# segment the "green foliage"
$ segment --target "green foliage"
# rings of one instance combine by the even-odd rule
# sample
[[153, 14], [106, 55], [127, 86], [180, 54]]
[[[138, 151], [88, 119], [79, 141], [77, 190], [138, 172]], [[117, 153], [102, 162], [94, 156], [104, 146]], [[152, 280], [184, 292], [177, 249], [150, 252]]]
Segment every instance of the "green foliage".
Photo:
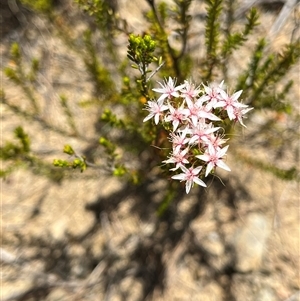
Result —
[[203, 78], [205, 82], [207, 81], [211, 81], [213, 74], [213, 70], [217, 61], [217, 55], [218, 55], [217, 51], [219, 46], [220, 30], [220, 21], [219, 19], [222, 11], [222, 7], [223, 1], [221, 0], [207, 0], [207, 13], [205, 31], [206, 58], [206, 64], [204, 70], [202, 71], [204, 74]]
[[48, 13], [52, 11], [53, 7], [53, 0], [21, 0], [21, 3], [29, 7], [35, 11], [41, 12], [42, 13]]
[[39, 59], [33, 58], [31, 62], [31, 66], [28, 72], [27, 72], [22, 60], [22, 57], [19, 45], [17, 43], [13, 43], [11, 47], [11, 62], [15, 67], [8, 67], [4, 68], [4, 72], [6, 76], [22, 89], [26, 96], [30, 101], [35, 113], [39, 112], [39, 108], [37, 102], [37, 100], [34, 94], [34, 89], [33, 85], [36, 80], [37, 74], [39, 67]]
[[29, 135], [24, 131], [23, 127], [19, 126], [14, 129], [14, 135], [15, 139], [10, 141], [6, 141], [4, 145], [0, 149], [0, 159], [6, 162], [4, 169], [0, 170], [0, 177], [6, 177], [15, 170], [19, 168], [29, 168], [35, 174], [46, 176], [52, 180], [56, 182], [62, 181], [63, 174], [54, 169], [52, 165], [39, 159], [38, 157], [31, 152]]
[[24, 110], [22, 109], [17, 105], [15, 105], [11, 103], [6, 99], [4, 91], [0, 91], [0, 102], [4, 104], [15, 114], [19, 116], [29, 122], [38, 122], [44, 129], [53, 131], [66, 137], [71, 137], [74, 135], [73, 134], [66, 131], [60, 127], [57, 126], [49, 123], [49, 122], [44, 119], [40, 118], [39, 116], [34, 113], [32, 113], [28, 110]]
[[99, 0], [90, 1], [88, 0], [75, 0], [75, 1], [83, 11], [87, 12], [89, 15], [95, 17], [96, 21], [99, 26], [100, 29], [105, 31], [113, 25], [115, 18], [114, 12], [114, 8], [111, 6], [109, 1]]
[[92, 32], [88, 29], [84, 34], [83, 39], [85, 47], [86, 52], [83, 58], [86, 68], [91, 78], [94, 83], [95, 88], [95, 92], [94, 92], [96, 96], [101, 96], [102, 99], [114, 97], [113, 96], [116, 92], [114, 83], [107, 68], [103, 66], [100, 60], [95, 47], [92, 41]]
[[85, 156], [81, 156], [77, 155], [73, 149], [70, 145], [65, 145], [63, 151], [65, 153], [73, 157], [74, 157], [72, 161], [68, 161], [59, 159], [54, 159], [53, 161], [53, 165], [57, 167], [62, 167], [62, 168], [66, 167], [75, 169], [79, 167], [82, 173], [87, 168], [87, 164]]
[[[191, 17], [188, 12], [191, 2], [188, 0], [180, 1], [174, 1], [174, 6], [168, 9], [167, 3], [161, 2], [156, 5], [151, 1], [149, 1], [151, 9], [146, 15], [146, 17], [150, 24], [149, 31], [156, 41], [158, 46], [157, 49], [158, 56], [165, 62], [164, 70], [162, 70], [162, 76], [174, 76], [178, 78], [178, 81], [183, 81], [189, 74], [191, 70], [189, 64], [183, 64], [189, 60], [189, 56], [186, 52], [188, 39], [188, 33], [190, 26]], [[167, 31], [169, 23], [174, 20], [178, 26], [174, 30], [179, 36], [181, 40], [181, 50], [179, 51], [170, 46], [169, 40], [169, 36]]]
[[244, 90], [245, 96], [248, 100], [248, 104], [257, 108], [265, 108], [272, 109], [276, 111], [282, 111], [289, 113], [291, 109], [289, 103], [284, 101], [293, 83], [290, 81], [283, 87], [281, 92], [277, 92], [274, 96], [273, 91], [276, 91], [276, 86], [284, 77], [289, 69], [299, 61], [300, 53], [300, 47], [299, 42], [292, 43], [286, 46], [281, 53], [272, 53], [267, 56], [264, 52], [267, 43], [262, 38], [258, 43], [248, 67], [239, 78], [237, 88]]
[[[261, 67], [257, 71], [258, 75], [258, 79], [256, 83], [254, 83], [254, 92], [251, 98], [251, 104], [256, 105], [259, 107], [263, 107], [263, 102], [261, 105], [257, 99], [265, 92], [265, 87], [270, 86], [275, 86], [285, 75], [287, 70], [288, 70], [299, 60], [300, 52], [300, 46], [299, 42], [296, 42], [286, 46], [282, 53], [279, 53], [275, 55], [270, 55], [265, 61]], [[264, 76], [261, 75], [264, 74]]]
[[227, 35], [226, 39], [222, 44], [221, 56], [225, 58], [233, 52], [233, 50], [237, 49], [240, 47], [248, 40], [249, 36], [253, 31], [255, 27], [259, 25], [258, 20], [259, 17], [256, 9], [252, 8], [248, 14], [247, 17], [247, 22], [244, 27], [244, 31], [236, 33], [231, 32]]
[[[129, 42], [127, 54], [128, 58], [137, 64], [136, 68], [138, 68], [140, 64], [146, 69], [147, 69], [148, 65], [154, 61], [158, 60], [157, 59], [153, 54], [154, 51], [156, 46], [156, 42], [152, 40], [152, 39], [149, 35], [145, 35], [144, 37], [137, 36], [133, 34], [130, 34], [129, 38]], [[143, 68], [141, 72], [144, 71]]]
[[13, 160], [22, 158], [22, 156], [28, 154], [30, 151], [30, 140], [28, 135], [24, 132], [23, 128], [19, 126], [19, 127], [15, 128], [14, 133], [14, 135], [18, 142], [17, 143], [11, 142], [7, 142], [4, 146], [0, 148], [1, 154], [0, 152], [1, 159], [8, 160]]
[[123, 177], [128, 172], [125, 166], [123, 165], [118, 165], [120, 166], [116, 166], [113, 172], [113, 175], [119, 177]]
[[192, 17], [189, 13], [190, 5], [191, 7], [192, 1], [190, 0], [175, 0], [174, 3], [175, 4], [173, 10], [172, 8], [171, 15], [172, 19], [176, 22], [177, 26], [174, 31], [178, 34], [181, 39], [181, 45], [182, 43], [181, 49], [177, 56], [177, 60], [183, 57], [186, 53], [186, 49], [188, 41], [188, 35], [190, 28]]
[[[167, 154], [169, 143], [165, 128], [150, 123], [143, 123], [145, 103], [154, 98], [152, 81], [154, 77], [176, 77], [179, 84], [190, 77], [194, 70], [199, 70], [199, 76], [205, 84], [221, 78], [235, 83], [235, 90], [243, 90], [244, 102], [258, 110], [263, 109], [278, 113], [292, 113], [292, 108], [287, 96], [293, 84], [291, 80], [284, 81], [288, 72], [299, 60], [300, 51], [299, 40], [289, 44], [279, 53], [270, 50], [268, 42], [264, 38], [259, 36], [256, 46], [248, 59], [248, 66], [234, 78], [230, 74], [231, 58], [234, 53], [243, 49], [251, 39], [257, 39], [256, 27], [260, 24], [256, 8], [250, 9], [240, 30], [233, 29], [236, 21], [234, 18], [235, 2], [227, 0], [206, 0], [205, 36], [202, 45], [205, 54], [196, 62], [188, 47], [191, 42], [192, 25], [191, 8], [192, 0], [174, 0], [172, 5], [168, 5], [162, 1], [158, 2], [148, 0], [149, 11], [145, 13], [145, 28], [143, 34], [129, 33], [126, 20], [122, 20], [109, 1], [99, 0], [75, 0], [81, 10], [91, 16], [84, 34], [76, 40], [72, 35], [72, 22], [68, 23], [68, 16], [57, 12], [52, 1], [42, 0], [37, 1], [21, 0], [33, 10], [44, 15], [70, 50], [82, 61], [93, 86], [92, 99], [82, 100], [82, 109], [92, 106], [99, 115], [96, 126], [97, 132], [92, 142], [80, 134], [80, 125], [73, 111], [72, 100], [63, 95], [60, 96], [60, 109], [66, 118], [66, 127], [60, 127], [51, 123], [40, 114], [39, 102], [40, 96], [37, 90], [40, 60], [36, 58], [25, 59], [20, 46], [16, 42], [11, 45], [11, 59], [9, 67], [4, 68], [5, 75], [22, 90], [21, 100], [29, 104], [30, 109], [23, 109], [8, 99], [1, 90], [0, 101], [15, 114], [29, 122], [36, 122], [49, 131], [58, 133], [65, 137], [75, 137], [101, 152], [101, 170], [136, 183], [142, 183]], [[78, 169], [82, 172], [88, 168], [100, 168], [92, 162], [98, 161], [90, 154], [79, 154], [69, 145], [64, 146], [64, 153], [70, 156], [70, 160], [57, 159], [53, 161], [57, 173], [53, 172], [52, 166], [31, 153], [29, 136], [20, 127], [15, 130], [15, 141], [7, 141], [1, 149], [1, 160], [11, 163], [0, 174], [6, 176], [23, 164], [49, 177], [53, 176], [55, 180], [62, 179], [64, 169]], [[296, 169], [292, 168], [285, 171], [272, 164], [257, 161], [251, 158], [241, 156], [247, 163], [285, 179], [295, 179]], [[175, 198], [178, 187], [170, 186], [158, 211], [158, 215], [163, 215], [170, 203]], [[114, 39], [119, 35], [125, 35], [128, 40], [127, 57], [121, 58]], [[126, 160], [133, 155], [139, 163], [138, 167], [130, 168]], [[176, 33], [178, 44], [176, 48], [170, 44], [170, 33]], [[162, 166], [162, 177], [166, 176], [164, 172]], [[265, 127], [259, 131], [268, 131]], [[156, 149], [149, 146], [155, 144]], [[104, 59], [102, 53], [108, 57]]]
[[258, 66], [263, 56], [263, 52], [266, 45], [266, 42], [264, 38], [263, 38], [258, 41], [256, 48], [253, 52], [252, 57], [250, 61], [248, 69], [241, 75], [237, 83], [238, 83], [236, 89], [239, 90], [243, 90], [245, 93], [249, 87], [253, 87], [255, 80], [256, 82], [256, 77], [258, 76], [259, 72], [257, 72]]
[[61, 95], [60, 98], [61, 105], [67, 118], [67, 121], [73, 132], [74, 136], [78, 136], [79, 134], [77, 128], [75, 119], [71, 110], [69, 107], [67, 98], [65, 96]]
[[75, 153], [73, 149], [70, 145], [65, 145], [63, 151], [63, 152], [72, 156], [73, 155], [75, 155]]
[[104, 137], [100, 137], [99, 142], [99, 144], [103, 146], [105, 148], [105, 152], [112, 157], [116, 157], [116, 152], [115, 154], [116, 149], [116, 145], [114, 144], [108, 139]]
[[143, 96], [148, 100], [151, 98], [148, 94], [148, 88], [147, 83], [149, 79], [146, 74], [152, 71], [148, 69], [149, 64], [153, 62], [158, 60], [153, 53], [156, 47], [156, 42], [152, 40], [152, 39], [148, 34], [142, 37], [134, 35], [135, 34], [130, 34], [127, 55], [128, 58], [135, 63], [132, 67], [139, 70], [141, 74], [141, 78], [136, 81], [140, 86], [141, 91]]
[[125, 128], [126, 126], [126, 125], [122, 119], [118, 119], [116, 115], [111, 112], [111, 110], [107, 109], [105, 109], [101, 116], [101, 120], [109, 123], [112, 127], [121, 128]]
[[86, 166], [85, 158], [81, 157], [83, 158], [76, 158], [72, 161], [70, 162], [65, 160], [55, 159], [54, 158], [53, 164], [54, 166], [59, 167], [70, 167], [74, 169], [79, 168], [81, 168], [80, 169], [82, 173], [85, 169], [86, 171], [87, 164]]

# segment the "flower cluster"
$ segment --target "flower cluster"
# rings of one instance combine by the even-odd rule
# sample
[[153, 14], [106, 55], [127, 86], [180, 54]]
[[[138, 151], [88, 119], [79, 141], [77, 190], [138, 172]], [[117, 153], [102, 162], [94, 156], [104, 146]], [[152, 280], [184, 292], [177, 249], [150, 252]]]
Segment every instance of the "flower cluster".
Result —
[[224, 131], [221, 126], [223, 121], [227, 119], [233, 122], [238, 122], [244, 126], [243, 119], [244, 115], [252, 109], [238, 100], [242, 92], [242, 90], [230, 95], [222, 89], [223, 82], [217, 86], [196, 86], [192, 82], [185, 80], [183, 84], [176, 86], [176, 80], [170, 77], [162, 83], [159, 83], [161, 87], [152, 90], [162, 95], [156, 100], [147, 101], [146, 110], [150, 113], [144, 118], [144, 122], [154, 118], [155, 124], [162, 123], [166, 129], [170, 129], [170, 140], [173, 147], [168, 159], [163, 161], [163, 163], [172, 165], [171, 172], [180, 171], [171, 178], [186, 182], [186, 192], [187, 194], [195, 183], [206, 188], [206, 184], [199, 178], [207, 177], [217, 166], [230, 172], [230, 169], [224, 161], [228, 146], [223, 146], [228, 139], [224, 139]]

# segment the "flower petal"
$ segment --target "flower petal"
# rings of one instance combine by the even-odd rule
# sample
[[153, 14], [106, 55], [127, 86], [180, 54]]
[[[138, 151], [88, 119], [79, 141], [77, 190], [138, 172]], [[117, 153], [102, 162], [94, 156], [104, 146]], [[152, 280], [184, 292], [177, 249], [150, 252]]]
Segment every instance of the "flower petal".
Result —
[[194, 178], [194, 182], [199, 185], [204, 187], [208, 187], [207, 186], [202, 180], [198, 178]]
[[218, 162], [216, 164], [217, 166], [225, 170], [230, 171], [231, 171], [231, 170], [227, 164], [223, 161], [222, 160], [218, 160]]

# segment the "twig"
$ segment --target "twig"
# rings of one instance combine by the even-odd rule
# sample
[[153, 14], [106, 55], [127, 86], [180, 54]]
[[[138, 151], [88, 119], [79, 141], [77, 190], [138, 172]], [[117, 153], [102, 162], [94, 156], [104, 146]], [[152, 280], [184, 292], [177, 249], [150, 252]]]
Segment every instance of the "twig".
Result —
[[278, 34], [281, 29], [290, 15], [293, 10], [296, 6], [299, 1], [300, 0], [287, 0], [281, 10], [278, 16], [272, 26], [269, 32], [269, 38], [271, 38], [277, 34]]
[[146, 80], [146, 82], [150, 81], [150, 80], [159, 70], [165, 63], [166, 62], [162, 62], [149, 76]]

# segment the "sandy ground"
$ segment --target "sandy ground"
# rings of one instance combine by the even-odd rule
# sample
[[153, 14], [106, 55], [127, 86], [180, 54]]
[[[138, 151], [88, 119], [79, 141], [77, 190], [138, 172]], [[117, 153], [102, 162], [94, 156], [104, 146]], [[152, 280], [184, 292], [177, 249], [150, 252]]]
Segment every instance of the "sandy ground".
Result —
[[[82, 174], [76, 171], [72, 172], [60, 183], [56, 183], [28, 168], [20, 168], [1, 181], [1, 300], [125, 300], [134, 301], [151, 300], [252, 301], [300, 301], [299, 182], [281, 180], [238, 159], [240, 153], [249, 154], [274, 162], [283, 168], [299, 164], [299, 122], [284, 115], [271, 117], [278, 119], [277, 128], [267, 133], [273, 137], [255, 136], [256, 129], [266, 118], [270, 118], [270, 112], [261, 111], [254, 114], [247, 122], [248, 127], [239, 133], [234, 139], [227, 160], [233, 172], [219, 172], [223, 184], [218, 179], [214, 179], [207, 190], [194, 190], [190, 195], [174, 201], [166, 217], [161, 219], [154, 213], [165, 185], [164, 181], [157, 181], [154, 173], [147, 186], [134, 188], [99, 171]], [[46, 129], [38, 122], [29, 122], [12, 113], [7, 106], [1, 104], [1, 123], [2, 145], [13, 137], [12, 130], [21, 124], [31, 137], [33, 152], [51, 164], [53, 158], [62, 158], [63, 144], [69, 143], [79, 152], [84, 151], [92, 140], [97, 141], [97, 131], [92, 125], [99, 115], [93, 107], [82, 109], [77, 103], [90, 98], [92, 86], [82, 64], [75, 53], [69, 51], [41, 16], [27, 16], [24, 20], [18, 15], [23, 25], [7, 31], [0, 44], [2, 66], [10, 66], [9, 45], [15, 41], [20, 42], [25, 60], [36, 55], [42, 59], [37, 90], [42, 111], [41, 116], [48, 123], [69, 132], [59, 104], [59, 95], [63, 94], [72, 100], [71, 107], [75, 113], [80, 133], [86, 139], [79, 139]], [[127, 1], [119, 1], [119, 12], [129, 23], [133, 30], [140, 33], [143, 26], [141, 12], [148, 7], [145, 1]], [[23, 99], [22, 92], [1, 74], [3, 87], [8, 101], [24, 109], [29, 105]], [[291, 17], [289, 21], [272, 40], [271, 47], [278, 49], [288, 41], [295, 26], [295, 20]], [[290, 93], [294, 108], [294, 117], [299, 111], [299, 64], [286, 77], [295, 79], [296, 84]], [[262, 10], [262, 21], [258, 33], [267, 35], [278, 14], [278, 10]], [[249, 50], [234, 54], [232, 76], [247, 63], [243, 58]], [[276, 144], [276, 135], [282, 135], [286, 142], [280, 155]], [[195, 25], [193, 32], [196, 36], [194, 43], [198, 44], [204, 29]], [[195, 15], [203, 14], [203, 7], [199, 2], [193, 11]], [[70, 9], [69, 17], [75, 17], [74, 7], [66, 5], [62, 9]], [[79, 21], [75, 31], [79, 35], [83, 28]], [[125, 45], [126, 41], [125, 37], [119, 39], [119, 46]], [[255, 40], [250, 42], [250, 48], [255, 44]]]

